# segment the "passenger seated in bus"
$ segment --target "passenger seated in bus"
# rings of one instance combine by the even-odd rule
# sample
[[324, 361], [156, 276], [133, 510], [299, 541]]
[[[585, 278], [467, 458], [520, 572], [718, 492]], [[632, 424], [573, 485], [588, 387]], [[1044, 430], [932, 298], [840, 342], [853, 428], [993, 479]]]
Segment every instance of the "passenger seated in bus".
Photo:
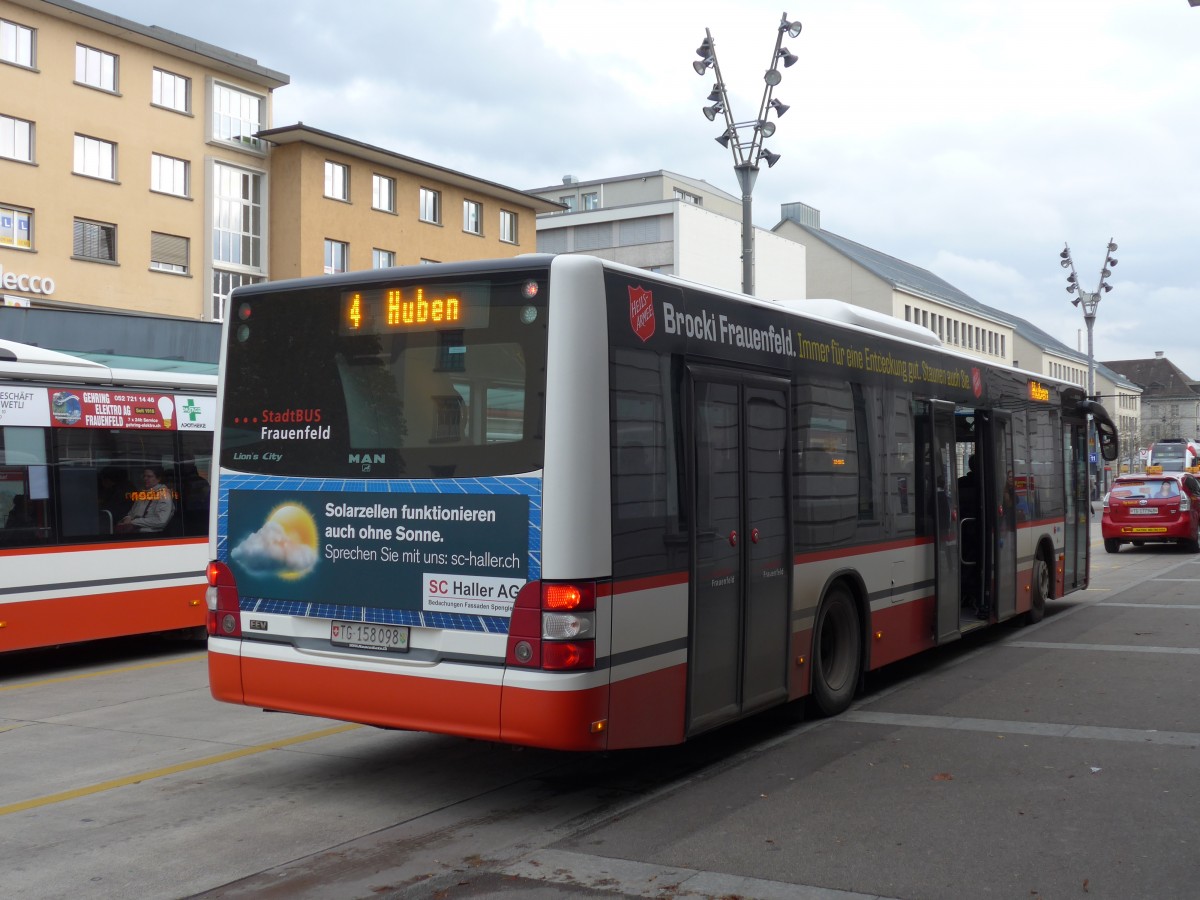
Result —
[[197, 468], [194, 456], [188, 452], [180, 456], [180, 468], [181, 502], [184, 532], [189, 535], [201, 535], [207, 532], [209, 508], [210, 485]]
[[5, 528], [9, 529], [34, 528], [35, 522], [25, 494], [15, 494], [12, 499], [11, 506], [6, 518]]
[[133, 533], [162, 532], [174, 513], [174, 505], [169, 488], [164, 484], [165, 472], [161, 467], [146, 467], [143, 471], [143, 489], [134, 493], [135, 499], [130, 512], [117, 523], [116, 529], [118, 533]]

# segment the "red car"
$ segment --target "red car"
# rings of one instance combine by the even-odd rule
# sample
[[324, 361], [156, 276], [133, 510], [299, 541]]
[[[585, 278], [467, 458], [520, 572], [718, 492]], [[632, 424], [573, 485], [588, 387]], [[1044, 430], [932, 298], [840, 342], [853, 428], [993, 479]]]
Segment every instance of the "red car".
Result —
[[1200, 483], [1195, 476], [1185, 473], [1122, 475], [1114, 481], [1103, 505], [1102, 532], [1106, 552], [1116, 553], [1124, 542], [1137, 546], [1150, 542], [1179, 542], [1188, 552], [1200, 552]]

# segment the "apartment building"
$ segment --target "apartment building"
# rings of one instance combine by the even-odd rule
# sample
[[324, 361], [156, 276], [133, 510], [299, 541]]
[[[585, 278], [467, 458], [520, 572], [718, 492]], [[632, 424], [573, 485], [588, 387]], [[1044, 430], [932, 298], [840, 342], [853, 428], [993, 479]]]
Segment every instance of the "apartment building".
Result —
[[302, 124], [265, 130], [258, 135], [270, 143], [270, 208], [272, 215], [270, 258], [272, 277], [284, 278], [402, 265], [512, 256], [536, 250], [535, 215], [562, 208], [536, 196]]
[[239, 54], [156, 27], [147, 27], [68, 0], [0, 0], [0, 278], [5, 304], [114, 309], [195, 319], [217, 319], [231, 288], [270, 276], [266, 249], [268, 146], [256, 134], [270, 124], [272, 91], [288, 83], [288, 77]]
[[272, 127], [274, 93], [290, 79], [247, 56], [154, 26], [146, 26], [70, 0], [0, 0], [0, 306], [131, 313], [214, 323], [222, 319], [230, 292], [239, 285], [287, 277], [413, 263], [515, 255], [536, 249], [535, 216], [560, 207], [532, 195], [308, 126]]

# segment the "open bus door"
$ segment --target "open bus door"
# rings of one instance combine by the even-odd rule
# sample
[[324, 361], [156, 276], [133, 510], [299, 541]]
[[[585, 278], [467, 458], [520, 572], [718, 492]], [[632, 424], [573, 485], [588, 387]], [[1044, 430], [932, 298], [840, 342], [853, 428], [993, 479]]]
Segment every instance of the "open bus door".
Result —
[[935, 564], [936, 640], [940, 644], [960, 637], [961, 573], [959, 538], [960, 523], [958, 514], [955, 407], [953, 403], [935, 400], [930, 402], [932, 431], [930, 443], [936, 499], [934, 506], [935, 530]]
[[1012, 420], [1011, 412], [992, 410], [984, 414], [981, 449], [985, 458], [985, 499], [982, 525], [985, 530], [985, 590], [993, 617], [1001, 620], [1012, 616], [1016, 609], [1017, 538], [1016, 529], [1016, 488]]

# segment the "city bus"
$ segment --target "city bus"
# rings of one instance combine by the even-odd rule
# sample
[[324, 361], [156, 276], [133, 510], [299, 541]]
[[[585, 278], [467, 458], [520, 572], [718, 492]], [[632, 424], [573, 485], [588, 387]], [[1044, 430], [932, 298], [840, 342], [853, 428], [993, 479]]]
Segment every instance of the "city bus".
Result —
[[501, 261], [428, 265], [259, 284], [233, 292], [222, 347], [213, 528], [207, 592], [210, 692], [220, 701], [376, 725], [565, 750], [597, 751], [673, 744], [779, 704], [834, 715], [849, 706], [865, 673], [1012, 617], [1039, 620], [1046, 601], [1088, 586], [1088, 421], [1094, 417], [1106, 457], [1116, 454], [1117, 436], [1107, 412], [1075, 386], [954, 352], [926, 329], [835, 301], [766, 302], [582, 255], [529, 255]]
[[[0, 653], [153, 632], [187, 631], [199, 638], [204, 636], [209, 493], [216, 409], [216, 374], [174, 372], [115, 366], [85, 357], [0, 339], [0, 589]], [[137, 514], [153, 508], [154, 518]]]
[[1152, 444], [1147, 462], [1147, 470], [1154, 466], [1158, 472], [1176, 472], [1195, 471], [1200, 462], [1200, 441], [1183, 438], [1172, 438], [1157, 441]]

